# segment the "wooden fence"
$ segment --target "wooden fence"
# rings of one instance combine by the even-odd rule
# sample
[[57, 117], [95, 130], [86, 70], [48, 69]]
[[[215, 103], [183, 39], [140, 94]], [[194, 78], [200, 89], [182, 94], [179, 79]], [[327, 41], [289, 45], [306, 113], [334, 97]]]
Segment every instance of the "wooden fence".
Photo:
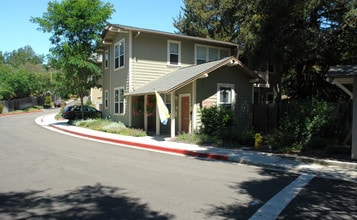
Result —
[[13, 99], [15, 100], [0, 101], [0, 105], [1, 103], [3, 106], [3, 113], [12, 112], [10, 111], [20, 110], [29, 107], [39, 105], [44, 105], [45, 101], [45, 98], [43, 97], [25, 97], [27, 98]]
[[[278, 128], [280, 122], [283, 117], [289, 114], [292, 114], [294, 110], [298, 107], [300, 107], [298, 103], [282, 103], [262, 104], [258, 103], [253, 105], [253, 126], [256, 131], [266, 134], [270, 134], [273, 133], [274, 129]], [[335, 108], [334, 114], [339, 118], [338, 123], [336, 126], [345, 138], [350, 138], [352, 126], [352, 103], [331, 103]]]

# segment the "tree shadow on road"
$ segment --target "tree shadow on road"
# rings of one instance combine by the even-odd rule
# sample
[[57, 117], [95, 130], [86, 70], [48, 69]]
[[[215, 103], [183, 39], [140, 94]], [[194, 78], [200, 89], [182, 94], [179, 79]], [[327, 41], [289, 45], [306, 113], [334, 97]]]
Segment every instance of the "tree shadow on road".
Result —
[[125, 195], [120, 188], [104, 186], [97, 184], [93, 186], [84, 186], [76, 189], [65, 194], [53, 196], [44, 194], [47, 191], [10, 192], [4, 193], [0, 193], [0, 216], [13, 219], [89, 219], [157, 219], [161, 220], [172, 219], [174, 216], [157, 212], [150, 209], [147, 204], [141, 204], [138, 198], [131, 198]]
[[250, 180], [239, 183], [233, 183], [229, 186], [237, 191], [237, 194], [247, 195], [250, 199], [246, 201], [238, 201], [232, 204], [216, 205], [212, 205], [212, 209], [207, 213], [207, 216], [219, 216], [224, 218], [222, 219], [247, 219], [251, 216], [266, 202], [272, 197], [276, 194], [287, 185], [291, 183], [297, 176], [296, 174], [267, 170], [263, 169], [260, 173], [265, 178], [254, 180]]
[[340, 180], [321, 178], [314, 178], [292, 201], [283, 211], [280, 215], [278, 219], [357, 219], [357, 184], [354, 182], [349, 182]]

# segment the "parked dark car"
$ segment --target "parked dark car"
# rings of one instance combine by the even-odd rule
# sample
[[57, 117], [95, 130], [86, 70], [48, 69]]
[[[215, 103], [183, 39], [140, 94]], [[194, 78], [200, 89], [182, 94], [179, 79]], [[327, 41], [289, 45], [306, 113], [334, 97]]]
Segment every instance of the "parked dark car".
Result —
[[[76, 119], [82, 119], [82, 115], [81, 106], [77, 105], [73, 105], [71, 106], [66, 106], [64, 110], [62, 116], [65, 119], [75, 120]], [[99, 111], [93, 107], [85, 105], [84, 108], [84, 119], [91, 118], [99, 118], [102, 116], [102, 112], [100, 111]]]
[[56, 100], [54, 103], [54, 107], [59, 107], [66, 106], [66, 102], [62, 100]]

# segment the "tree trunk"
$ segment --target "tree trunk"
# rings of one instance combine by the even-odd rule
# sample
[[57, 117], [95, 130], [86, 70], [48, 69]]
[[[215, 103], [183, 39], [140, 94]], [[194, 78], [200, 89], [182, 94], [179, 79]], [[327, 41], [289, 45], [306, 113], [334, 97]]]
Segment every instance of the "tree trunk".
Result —
[[81, 108], [81, 113], [82, 117], [81, 117], [83, 121], [84, 119], [84, 106], [83, 99], [84, 97], [82, 93], [80, 93], [79, 96], [80, 96]]

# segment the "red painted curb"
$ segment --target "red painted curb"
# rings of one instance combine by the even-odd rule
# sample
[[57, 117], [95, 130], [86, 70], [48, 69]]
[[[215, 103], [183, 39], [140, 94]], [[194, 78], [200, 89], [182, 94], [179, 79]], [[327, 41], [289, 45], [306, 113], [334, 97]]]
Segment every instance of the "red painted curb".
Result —
[[142, 143], [115, 139], [97, 136], [86, 134], [81, 133], [79, 132], [71, 131], [61, 128], [58, 127], [54, 125], [49, 125], [52, 127], [62, 131], [80, 136], [99, 140], [104, 141], [120, 144], [130, 145], [133, 146], [148, 149], [167, 152], [179, 154], [196, 157], [203, 158], [219, 160], [225, 161], [228, 160], [228, 156], [224, 155], [215, 154], [207, 153], [203, 153], [187, 150], [169, 148], [153, 145]]
[[0, 117], [5, 116], [9, 116], [23, 114], [35, 113], [39, 112], [43, 112], [43, 110], [39, 109], [40, 110], [36, 110], [28, 112], [20, 112], [10, 113], [0, 114]]

